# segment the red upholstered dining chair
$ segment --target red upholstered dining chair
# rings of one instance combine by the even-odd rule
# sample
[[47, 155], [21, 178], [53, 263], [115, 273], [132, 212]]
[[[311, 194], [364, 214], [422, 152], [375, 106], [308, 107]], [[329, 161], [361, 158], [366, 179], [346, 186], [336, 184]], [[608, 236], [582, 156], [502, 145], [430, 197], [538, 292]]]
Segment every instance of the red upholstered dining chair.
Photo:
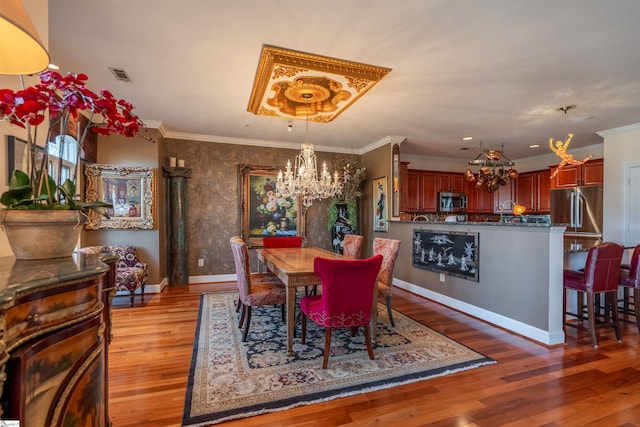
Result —
[[360, 258], [361, 249], [364, 239], [364, 237], [360, 235], [350, 234], [345, 234], [343, 241], [343, 255], [348, 256], [355, 258]]
[[280, 248], [301, 247], [303, 242], [301, 236], [289, 236], [285, 237], [263, 237], [263, 244], [265, 248]]
[[251, 318], [252, 307], [268, 305], [280, 305], [284, 306], [286, 302], [286, 297], [284, 284], [274, 275], [270, 273], [251, 273], [250, 268], [249, 252], [246, 243], [240, 238], [234, 235], [230, 241], [235, 263], [239, 296], [239, 303], [242, 310], [239, 326], [244, 328], [242, 340], [246, 342], [248, 334]]
[[[617, 306], [617, 293], [621, 261], [624, 250], [622, 246], [612, 242], [606, 242], [590, 248], [584, 270], [578, 271], [565, 269], [563, 273], [563, 321], [564, 325], [590, 332], [594, 347], [598, 347], [596, 328], [611, 327], [615, 330], [617, 341], [621, 342], [621, 332], [619, 322]], [[567, 312], [567, 294], [569, 290], [577, 291], [578, 299], [578, 313]], [[582, 293], [587, 295], [587, 326], [583, 325], [581, 309], [582, 303]], [[604, 296], [604, 311], [596, 310], [595, 295]], [[567, 314], [578, 317], [577, 321], [567, 321]]]
[[[637, 245], [631, 255], [630, 264], [622, 265], [621, 267], [619, 279], [619, 286], [625, 290], [625, 296], [627, 296], [629, 290], [633, 290], [633, 306], [635, 314], [635, 320], [639, 333], [640, 331], [640, 264], [640, 245]], [[629, 303], [625, 297], [624, 302], [626, 306]], [[624, 310], [626, 314], [629, 310]]]
[[358, 327], [363, 326], [365, 339], [369, 358], [374, 360], [369, 325], [375, 282], [383, 260], [382, 255], [377, 255], [370, 258], [350, 260], [340, 259], [330, 259], [318, 257], [314, 259], [314, 272], [320, 278], [322, 287], [322, 295], [305, 296], [301, 299], [302, 323], [302, 343], [306, 343], [306, 325], [307, 317], [319, 325], [325, 328], [325, 337], [323, 369], [327, 368], [331, 339], [331, 331], [335, 328], [348, 328], [352, 330], [352, 334]]
[[395, 327], [392, 315], [391, 299], [392, 291], [393, 272], [396, 260], [397, 260], [399, 249], [401, 242], [400, 240], [381, 238], [374, 238], [373, 243], [373, 253], [383, 255], [383, 262], [377, 279], [378, 293], [378, 297], [384, 297], [386, 302], [387, 310], [390, 323], [392, 327]]

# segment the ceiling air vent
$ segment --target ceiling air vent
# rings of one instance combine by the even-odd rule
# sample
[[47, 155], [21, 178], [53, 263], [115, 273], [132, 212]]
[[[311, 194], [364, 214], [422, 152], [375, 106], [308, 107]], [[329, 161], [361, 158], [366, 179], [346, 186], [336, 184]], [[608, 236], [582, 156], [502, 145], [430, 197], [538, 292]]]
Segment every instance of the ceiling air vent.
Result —
[[110, 67], [109, 68], [117, 80], [127, 82], [131, 82], [131, 80], [126, 71], [122, 69]]

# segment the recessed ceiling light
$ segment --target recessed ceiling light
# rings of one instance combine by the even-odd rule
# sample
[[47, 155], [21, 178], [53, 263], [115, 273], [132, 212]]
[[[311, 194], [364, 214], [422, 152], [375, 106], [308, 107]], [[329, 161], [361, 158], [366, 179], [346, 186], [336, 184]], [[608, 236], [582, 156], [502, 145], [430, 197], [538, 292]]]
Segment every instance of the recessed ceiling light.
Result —
[[469, 141], [473, 139], [473, 137], [471, 136], [466, 136], [461, 138], [463, 139], [461, 140], [465, 141]]
[[47, 68], [53, 70], [59, 70], [60, 68], [56, 64], [50, 63]]
[[540, 146], [540, 144], [533, 144], [528, 146], [530, 147], [528, 148], [539, 148]]

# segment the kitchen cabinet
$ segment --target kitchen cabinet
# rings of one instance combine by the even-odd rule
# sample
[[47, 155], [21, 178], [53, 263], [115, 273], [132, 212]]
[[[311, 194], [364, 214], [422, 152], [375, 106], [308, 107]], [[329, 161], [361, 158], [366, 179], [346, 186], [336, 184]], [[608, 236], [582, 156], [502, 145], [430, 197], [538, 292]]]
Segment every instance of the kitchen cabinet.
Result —
[[0, 371], [7, 374], [0, 376], [0, 390], [1, 394], [0, 419], [18, 419], [21, 425], [32, 427], [79, 425], [97, 427], [108, 426], [107, 347], [111, 335], [110, 324], [110, 308], [114, 287], [113, 264], [107, 266], [97, 255], [72, 257], [39, 261], [16, 261], [14, 257], [0, 257], [0, 329]]
[[[591, 160], [581, 165], [566, 166], [559, 170], [555, 177], [551, 181], [551, 188], [567, 188], [581, 186], [602, 185], [604, 177], [603, 172], [603, 159], [594, 159], [596, 160]], [[558, 168], [554, 167], [550, 169], [552, 173]]]
[[437, 173], [437, 192], [449, 192], [460, 193], [464, 192], [465, 182], [464, 175], [460, 173]]
[[465, 180], [465, 192], [467, 195], [467, 212], [472, 213], [493, 213], [494, 197], [494, 193], [490, 193], [486, 190], [486, 186], [484, 186], [477, 188], [475, 182], [469, 182]]
[[550, 212], [550, 170], [537, 171], [521, 173], [514, 182], [515, 188], [514, 200], [521, 205], [525, 206], [529, 212], [544, 213]]
[[402, 197], [401, 206], [405, 212], [437, 212], [437, 194], [436, 189], [437, 177], [435, 172], [408, 169], [407, 174], [407, 178], [406, 185], [400, 185], [407, 188], [406, 197]]
[[515, 196], [515, 189], [514, 180], [510, 179], [506, 185], [499, 185], [497, 190], [493, 193], [494, 195], [494, 213], [510, 213], [513, 207], [511, 203], [506, 202], [512, 201], [513, 203]]

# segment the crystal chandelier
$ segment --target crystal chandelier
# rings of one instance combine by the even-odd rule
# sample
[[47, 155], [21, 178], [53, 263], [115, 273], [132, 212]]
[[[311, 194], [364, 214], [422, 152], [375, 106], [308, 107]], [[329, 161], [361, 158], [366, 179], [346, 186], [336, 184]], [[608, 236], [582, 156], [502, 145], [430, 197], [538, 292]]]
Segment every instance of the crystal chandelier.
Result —
[[294, 169], [288, 160], [285, 172], [279, 171], [276, 181], [276, 192], [278, 197], [293, 198], [301, 198], [303, 207], [307, 208], [312, 205], [313, 199], [321, 200], [327, 198], [333, 197], [341, 193], [342, 187], [337, 171], [335, 171], [333, 179], [327, 169], [326, 162], [323, 162], [322, 170], [318, 178], [317, 159], [312, 145], [308, 140], [308, 111], [307, 114], [305, 137], [305, 141], [302, 145], [301, 153], [295, 159]]

